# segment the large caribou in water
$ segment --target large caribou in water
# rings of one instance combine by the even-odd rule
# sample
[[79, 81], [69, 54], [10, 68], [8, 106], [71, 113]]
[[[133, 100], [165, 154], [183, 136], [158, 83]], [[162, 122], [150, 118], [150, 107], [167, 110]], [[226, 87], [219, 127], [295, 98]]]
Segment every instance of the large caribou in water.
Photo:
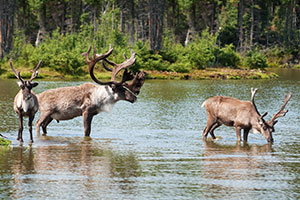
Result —
[[23, 130], [23, 117], [29, 117], [28, 125], [29, 127], [30, 136], [30, 140], [31, 144], [33, 142], [32, 129], [32, 122], [38, 109], [38, 101], [36, 96], [32, 90], [32, 88], [37, 86], [39, 84], [36, 82], [32, 82], [32, 81], [38, 74], [38, 70], [42, 62], [41, 60], [32, 72], [32, 76], [29, 80], [25, 80], [21, 77], [20, 72], [15, 70], [12, 64], [12, 62], [10, 59], [10, 66], [15, 75], [20, 81], [21, 82], [17, 82], [20, 88], [21, 88], [19, 92], [17, 94], [14, 99], [14, 111], [18, 114], [19, 122], [19, 128], [17, 140], [19, 140], [22, 144], [23, 140], [22, 134]]
[[203, 102], [202, 107], [206, 107], [207, 119], [207, 123], [205, 128], [203, 132], [203, 138], [205, 139], [209, 132], [214, 140], [215, 139], [214, 130], [223, 124], [227, 126], [231, 126], [235, 127], [236, 131], [237, 140], [241, 142], [241, 129], [244, 129], [244, 133], [243, 138], [246, 143], [248, 138], [248, 134], [251, 129], [255, 132], [261, 132], [268, 142], [273, 142], [272, 132], [275, 132], [274, 126], [277, 122], [276, 118], [285, 116], [288, 110], [284, 111], [285, 106], [292, 96], [291, 92], [287, 97], [285, 94], [285, 99], [283, 104], [280, 110], [274, 115], [270, 121], [265, 121], [264, 118], [267, 114], [267, 111], [261, 115], [258, 111], [254, 101], [254, 97], [256, 93], [257, 89], [251, 89], [251, 101], [242, 101], [231, 97], [219, 96], [215, 96], [210, 98]]
[[[136, 59], [133, 52], [128, 60], [124, 53], [125, 60], [122, 64], [117, 64], [108, 60], [107, 57], [111, 54], [113, 49], [111, 48], [104, 54], [100, 55], [96, 54], [96, 46], [94, 46], [94, 51], [91, 61], [89, 58], [89, 54], [91, 50], [91, 46], [86, 53], [81, 54], [86, 57], [85, 58], [89, 66], [89, 73], [93, 81], [97, 83], [97, 85], [90, 83], [85, 83], [78, 86], [57, 88], [48, 90], [37, 95], [39, 103], [40, 116], [36, 124], [37, 135], [40, 135], [40, 126], [42, 126], [43, 132], [44, 134], [48, 133], [46, 129], [49, 123], [54, 119], [58, 121], [61, 120], [69, 120], [79, 116], [83, 116], [84, 134], [86, 136], [90, 136], [92, 117], [101, 112], [109, 112], [112, 108], [114, 104], [120, 100], [124, 100], [133, 103], [135, 102], [142, 86], [143, 86], [145, 79], [145, 73], [142, 71], [134, 75], [126, 69], [134, 63]], [[96, 63], [101, 60], [104, 68], [109, 71], [112, 71], [111, 81], [104, 82], [97, 79], [93, 72]], [[116, 81], [116, 75], [123, 69], [125, 69], [121, 81]], [[114, 67], [112, 70], [103, 63], [106, 62]], [[133, 82], [127, 83], [130, 79]]]

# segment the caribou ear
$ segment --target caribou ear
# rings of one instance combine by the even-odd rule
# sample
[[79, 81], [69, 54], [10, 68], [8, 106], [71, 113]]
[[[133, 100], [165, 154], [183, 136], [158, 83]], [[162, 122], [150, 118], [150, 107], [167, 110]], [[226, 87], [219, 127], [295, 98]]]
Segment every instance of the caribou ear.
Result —
[[275, 120], [273, 124], [273, 126], [279, 121], [277, 120]]
[[116, 84], [113, 83], [111, 86], [112, 90], [115, 91], [117, 87]]
[[18, 86], [21, 87], [23, 86], [23, 83], [21, 81], [17, 81]]

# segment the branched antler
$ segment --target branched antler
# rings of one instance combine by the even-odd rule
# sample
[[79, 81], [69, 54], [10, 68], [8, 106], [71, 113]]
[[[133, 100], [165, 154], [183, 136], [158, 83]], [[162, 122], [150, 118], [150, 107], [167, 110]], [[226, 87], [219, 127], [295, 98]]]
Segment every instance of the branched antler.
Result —
[[[112, 49], [110, 45], [110, 49], [104, 54], [99, 54], [101, 55], [96, 54], [96, 44], [94, 47], [93, 57], [90, 61], [89, 56], [89, 54], [91, 50], [91, 47], [89, 47], [88, 51], [82, 54], [83, 57], [84, 55], [89, 66], [89, 72], [92, 79], [97, 83], [103, 85], [122, 84], [125, 82], [134, 78], [133, 74], [127, 70], [126, 69], [127, 68], [136, 62], [135, 53], [131, 52], [131, 56], [128, 60], [125, 54], [124, 52], [124, 56], [125, 60], [122, 64], [117, 64], [113, 62], [108, 60], [107, 57], [111, 54], [113, 49]], [[101, 60], [103, 66], [107, 71], [111, 71], [112, 73], [111, 81], [107, 82], [105, 82], [98, 80], [95, 76], [93, 72], [95, 64]], [[116, 75], [123, 69], [125, 69], [123, 76], [121, 82], [117, 82], [116, 79]], [[106, 62], [114, 67], [113, 68], [109, 68], [105, 63]]]
[[256, 93], [258, 89], [256, 87], [255, 89], [251, 88], [251, 101], [257, 113], [260, 117], [262, 120], [267, 114], [267, 112], [264, 112], [261, 116], [260, 114], [255, 103], [254, 98]]
[[89, 56], [89, 54], [91, 50], [91, 46], [89, 47], [87, 52], [82, 53], [82, 56], [84, 56], [89, 66], [89, 73], [92, 79], [97, 83], [101, 85], [110, 85], [112, 84], [111, 80], [110, 82], [105, 82], [98, 80], [95, 76], [93, 72], [95, 66], [97, 62], [104, 59], [110, 55], [112, 53], [113, 49], [112, 47], [111, 49], [111, 44], [108, 51], [104, 54], [96, 54], [96, 43], [94, 46], [93, 53], [93, 57], [90, 61]]
[[[116, 83], [117, 84], [121, 84], [125, 82], [125, 81], [132, 80], [134, 77], [131, 73], [126, 70], [127, 71], [124, 71], [123, 77], [121, 82], [117, 82], [116, 80], [116, 76], [122, 69], [126, 69], [127, 68], [133, 64], [134, 64], [136, 60], [135, 55], [135, 54], [132, 50], [131, 52], [131, 56], [128, 60], [125, 53], [123, 54], [125, 59], [125, 61], [123, 63], [117, 64], [113, 62], [106, 59], [105, 57], [104, 61], [115, 67], [111, 70], [112, 72], [112, 79], [111, 77], [112, 82]], [[103, 62], [104, 66], [106, 65]], [[109, 67], [104, 67], [107, 68]]]
[[24, 81], [20, 75], [20, 71], [16, 71], [13, 66], [12, 64], [12, 60], [11, 58], [9, 63], [11, 68], [14, 73], [14, 74], [16, 77], [17, 78], [23, 83], [24, 83]]
[[42, 60], [40, 60], [36, 67], [35, 66], [34, 70], [31, 70], [32, 74], [31, 78], [28, 80], [31, 81], [35, 78], [36, 78], [36, 77], [38, 74], [38, 70], [42, 63]]
[[284, 117], [288, 111], [289, 110], [284, 110], [286, 105], [292, 96], [292, 95], [291, 91], [288, 96], [285, 94], [285, 99], [283, 105], [282, 105], [280, 110], [275, 114], [273, 116], [270, 122], [275, 123], [275, 119], [279, 118], [280, 117]]
[[[32, 74], [31, 78], [27, 81], [31, 82], [38, 74], [38, 70], [42, 63], [42, 60], [40, 60], [36, 67], [32, 70], [31, 69]], [[10, 58], [10, 66], [16, 77], [24, 84], [24, 79], [21, 77], [20, 72], [21, 71], [16, 71], [13, 66], [12, 64], [12, 60]]]

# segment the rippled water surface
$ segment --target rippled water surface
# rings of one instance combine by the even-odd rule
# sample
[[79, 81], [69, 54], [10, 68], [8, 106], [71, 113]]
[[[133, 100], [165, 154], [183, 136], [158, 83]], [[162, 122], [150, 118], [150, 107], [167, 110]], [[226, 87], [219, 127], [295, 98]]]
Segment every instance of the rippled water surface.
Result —
[[[19, 89], [14, 80], [0, 80], [0, 133], [10, 139], [13, 144], [11, 148], [0, 148], [0, 199], [300, 199], [300, 193], [300, 86], [300, 73], [290, 81], [285, 78], [276, 80], [234, 81], [147, 81], [142, 89], [139, 99], [136, 103], [118, 102], [110, 113], [100, 113], [93, 119], [91, 138], [84, 138], [82, 120], [81, 116], [70, 121], [52, 122], [48, 127], [48, 136], [34, 137], [35, 143], [29, 148], [29, 136], [26, 118], [23, 136], [25, 142], [21, 148], [16, 140], [18, 125], [17, 116], [13, 111], [13, 99]], [[256, 98], [256, 103], [260, 112], [268, 111], [267, 120], [279, 109], [284, 99], [284, 94], [292, 90], [293, 96], [287, 107], [289, 111], [285, 117], [279, 119], [274, 136], [275, 144], [269, 145], [261, 134], [249, 134], [248, 143], [236, 143], [235, 129], [223, 126], [215, 130], [218, 140], [205, 142], [200, 138], [206, 122], [206, 114], [201, 105], [206, 98], [216, 95], [232, 96], [244, 100], [250, 100], [250, 87], [259, 88]], [[39, 80], [39, 86], [33, 90], [38, 93], [51, 88], [81, 84], [84, 82], [55, 82]]]

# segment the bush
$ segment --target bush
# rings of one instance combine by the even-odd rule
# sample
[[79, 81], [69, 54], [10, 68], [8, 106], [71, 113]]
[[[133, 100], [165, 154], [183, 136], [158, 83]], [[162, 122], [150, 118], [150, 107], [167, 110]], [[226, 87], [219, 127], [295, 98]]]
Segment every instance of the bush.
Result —
[[258, 51], [257, 50], [253, 50], [253, 51], [248, 52], [246, 56], [245, 61], [246, 66], [247, 66], [251, 69], [263, 69], [267, 67], [268, 67], [266, 57]]
[[234, 50], [234, 46], [231, 44], [229, 45], [225, 45], [225, 47], [220, 49], [217, 49], [216, 52], [217, 64], [221, 65], [223, 68], [223, 66], [237, 68], [240, 63], [241, 59], [239, 54]]
[[187, 50], [187, 54], [191, 63], [195, 68], [199, 69], [203, 69], [207, 67], [212, 66], [215, 62], [215, 57], [214, 52], [217, 47], [216, 44], [216, 37], [210, 34], [209, 34], [208, 30], [204, 30], [202, 33], [201, 38], [196, 39], [194, 42], [190, 43], [186, 49]]
[[163, 57], [159, 54], [155, 53], [147, 48], [145, 43], [139, 41], [135, 43], [134, 51], [135, 51], [137, 55], [136, 56], [137, 59], [136, 64], [136, 68], [140, 69], [153, 70], [165, 71], [167, 70], [168, 62], [163, 60]]
[[167, 71], [177, 72], [182, 73], [186, 73], [190, 71], [191, 69], [190, 64], [188, 63], [174, 63], [170, 65], [169, 66], [167, 69]]

